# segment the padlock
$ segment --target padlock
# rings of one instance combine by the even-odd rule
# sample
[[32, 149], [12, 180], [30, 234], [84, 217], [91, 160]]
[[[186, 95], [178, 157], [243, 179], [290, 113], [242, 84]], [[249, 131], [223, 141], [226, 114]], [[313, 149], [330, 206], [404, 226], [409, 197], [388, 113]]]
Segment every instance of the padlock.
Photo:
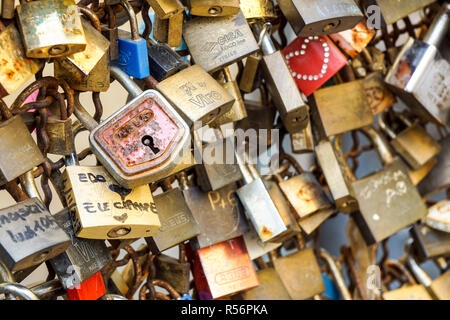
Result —
[[154, 235], [161, 226], [156, 207], [149, 186], [145, 185], [131, 189], [127, 189], [117, 184], [103, 167], [86, 167], [74, 165], [69, 165], [63, 173], [62, 187], [72, 220], [75, 235], [81, 238], [96, 239], [130, 239], [142, 237], [148, 237]]
[[280, 174], [273, 174], [280, 188], [299, 218], [303, 218], [316, 212], [324, 209], [328, 209], [332, 206], [317, 180], [311, 172], [305, 172], [294, 158], [287, 154], [282, 154], [280, 157], [280, 161], [286, 160], [294, 167], [297, 172], [297, 175], [287, 180], [283, 179]]
[[[102, 58], [106, 55], [109, 48], [109, 41], [101, 34], [100, 23], [98, 19], [92, 11], [90, 14], [92, 21], [90, 22], [85, 19], [81, 19], [81, 21], [84, 31], [87, 44], [84, 51], [75, 53], [65, 57], [57, 59], [60, 65], [68, 71], [73, 77], [81, 79], [91, 75], [91, 73]], [[97, 28], [91, 24], [97, 24]]]
[[310, 298], [325, 291], [325, 289], [317, 259], [312, 248], [305, 248], [301, 246], [299, 251], [282, 257], [278, 257], [276, 252], [271, 252], [272, 261], [275, 269], [280, 277], [282, 282], [287, 290], [290, 297], [294, 300], [302, 300]]
[[[426, 213], [426, 208], [417, 190], [410, 180], [406, 166], [399, 158], [393, 156], [387, 143], [380, 134], [375, 131], [372, 127], [364, 127], [361, 130], [374, 144], [384, 166], [382, 169], [361, 179], [355, 181], [350, 169], [346, 170], [352, 181], [351, 185], [359, 205], [359, 210], [354, 213], [355, 222], [361, 230], [367, 244], [372, 244], [383, 240], [402, 229], [422, 218]], [[341, 144], [341, 139], [337, 139], [336, 147], [342, 155]], [[344, 160], [342, 165], [347, 166], [347, 164]]]
[[366, 95], [367, 102], [369, 105], [374, 115], [379, 113], [391, 107], [396, 103], [396, 99], [392, 92], [388, 89], [383, 79], [382, 73], [380, 71], [376, 71], [364, 77], [363, 81], [363, 85]]
[[170, 48], [167, 44], [163, 43], [153, 43], [149, 38], [148, 53], [149, 65], [151, 70], [151, 74], [156, 80], [160, 82], [167, 78], [171, 77], [178, 72], [188, 67], [189, 65], [180, 55]]
[[291, 299], [279, 276], [274, 268], [270, 267], [256, 271], [256, 275], [259, 283], [259, 286], [249, 290], [242, 292], [240, 296], [243, 300], [291, 300]]
[[439, 124], [444, 125], [448, 123], [448, 116], [450, 108], [450, 66], [447, 60], [442, 57], [438, 49], [439, 45], [445, 37], [448, 27], [450, 19], [448, 15], [450, 4], [447, 3], [442, 6], [441, 10], [436, 16], [426, 34], [423, 40], [418, 40], [411, 37], [403, 46], [394, 63], [385, 78], [386, 84], [415, 112], [420, 116], [433, 121]]
[[244, 241], [241, 236], [233, 239], [218, 243], [212, 246], [193, 251], [188, 245], [186, 248], [188, 258], [191, 264], [191, 268], [198, 294], [200, 300], [205, 300], [216, 299], [258, 286], [258, 282], [256, 274], [248, 254]]
[[193, 186], [187, 179], [183, 172], [179, 177], [179, 182], [183, 191], [185, 200], [198, 224], [201, 233], [190, 241], [192, 247], [196, 249], [213, 245], [217, 243], [232, 239], [242, 235], [248, 231], [248, 225], [244, 215], [243, 210], [235, 196], [236, 185], [232, 184], [217, 190], [208, 192], [203, 192], [197, 187]]
[[228, 67], [226, 67], [222, 70], [223, 78], [222, 86], [235, 100], [234, 104], [228, 112], [217, 118], [212, 122], [210, 124], [211, 127], [217, 128], [224, 124], [241, 120], [247, 117], [247, 113], [243, 99], [238, 85], [236, 81], [232, 79], [231, 73]]
[[321, 168], [330, 191], [334, 200], [336, 208], [341, 212], [350, 214], [358, 210], [358, 205], [352, 188], [351, 187], [351, 182], [342, 165], [343, 159], [336, 151], [334, 146], [335, 144], [335, 139], [334, 137], [330, 140], [323, 140], [318, 143], [315, 148], [315, 153], [318, 163]]
[[184, 19], [184, 12], [182, 11], [166, 19], [162, 19], [157, 15], [154, 16], [153, 34], [154, 39], [160, 43], [167, 43], [171, 47], [177, 47], [181, 45], [182, 38], [182, 34]]
[[328, 0], [324, 1], [310, 0], [305, 1], [295, 0], [280, 0], [279, 5], [282, 12], [295, 32], [299, 36], [319, 36], [334, 33], [353, 28], [357, 23], [363, 19], [363, 14], [354, 0]]
[[160, 19], [167, 19], [172, 16], [182, 12], [186, 9], [185, 8], [180, 0], [147, 0], [147, 1]]
[[383, 113], [378, 119], [378, 124], [380, 128], [390, 139], [390, 143], [393, 148], [412, 168], [416, 170], [420, 168], [437, 155], [441, 151], [441, 147], [425, 129], [417, 122], [412, 123], [404, 114], [398, 113], [395, 114], [395, 118], [400, 120], [406, 127], [405, 129], [397, 133], [388, 124], [386, 120], [387, 113]]
[[160, 180], [192, 165], [192, 155], [187, 147], [190, 139], [189, 128], [183, 120], [164, 97], [158, 92], [154, 90], [148, 90], [144, 92], [119, 68], [111, 65], [111, 73], [128, 91], [135, 98], [96, 127], [96, 122], [84, 112], [81, 112], [82, 106], [76, 102], [75, 115], [87, 126], [92, 130], [90, 136], [90, 144], [94, 154], [119, 184], [127, 188], [131, 188]]
[[191, 15], [198, 16], [212, 17], [223, 16], [229, 16], [238, 14], [240, 7], [240, 0], [223, 0], [219, 1], [215, 0], [188, 0], [188, 4], [189, 10]]
[[440, 300], [450, 300], [450, 292], [449, 288], [450, 278], [450, 270], [447, 270], [446, 272], [437, 278], [432, 281], [430, 288], [434, 293], [436, 297]]
[[409, 174], [411, 181], [412, 181], [414, 186], [417, 186], [423, 179], [427, 177], [427, 176], [431, 171], [437, 164], [438, 163], [437, 158], [432, 158], [432, 159], [416, 170], [409, 170]]
[[286, 232], [290, 233], [285, 224], [269, 193], [262, 180], [260, 175], [254, 165], [250, 163], [237, 152], [236, 153], [236, 159], [239, 165], [245, 184], [236, 191], [237, 194], [246, 211], [246, 213], [259, 237], [264, 242], [268, 241], [277, 242], [284, 236]]
[[364, 89], [363, 80], [356, 80], [350, 82], [332, 86], [315, 91], [311, 100], [311, 112], [313, 121], [322, 137], [329, 137], [366, 126], [373, 124], [375, 121], [372, 111], [367, 101], [366, 94]]
[[431, 206], [428, 210], [428, 214], [421, 220], [426, 224], [434, 229], [450, 233], [450, 200], [444, 199]]
[[39, 1], [25, 1], [17, 6], [17, 11], [18, 23], [23, 40], [26, 56], [32, 58], [52, 58], [70, 55], [84, 50], [87, 44], [87, 42], [79, 13], [74, 0], [61, 1], [59, 0], [41, 0]]
[[71, 243], [65, 252], [49, 260], [49, 261], [65, 289], [71, 289], [80, 284], [91, 277], [96, 273], [102, 269], [112, 260], [104, 241], [79, 238], [75, 236], [69, 214], [69, 209], [65, 208], [53, 216], [58, 224], [71, 238]]
[[247, 57], [241, 76], [239, 84], [239, 88], [246, 93], [250, 93], [254, 90], [254, 86], [255, 80], [258, 74], [259, 67], [262, 56], [261, 52], [257, 51]]
[[424, 286], [420, 284], [415, 284], [413, 285], [405, 285], [397, 289], [385, 292], [384, 292], [382, 296], [384, 300], [433, 300], [432, 298]]
[[450, 136], [446, 136], [440, 143], [443, 150], [437, 155], [437, 163], [430, 172], [417, 186], [420, 193], [423, 197], [427, 197], [431, 195], [441, 191], [449, 188], [450, 184]]
[[60, 228], [55, 220], [44, 206], [41, 201], [36, 198], [32, 198], [0, 210], [0, 219], [1, 223], [0, 234], [0, 242], [1, 260], [5, 263], [6, 267], [12, 271], [22, 270], [52, 258], [62, 253], [69, 247], [70, 239], [68, 235]]
[[372, 28], [367, 28], [367, 22], [364, 18], [364, 20], [356, 24], [356, 26], [350, 29], [335, 33], [330, 34], [329, 36], [339, 47], [343, 51], [352, 58], [355, 58], [371, 41], [376, 34], [376, 30]]
[[147, 46], [147, 42], [141, 37], [139, 35], [137, 18], [133, 8], [127, 0], [121, 0], [120, 2], [127, 14], [130, 22], [131, 34], [130, 32], [119, 29], [118, 39], [119, 53], [119, 58], [115, 63], [125, 71], [129, 75], [138, 79], [142, 79], [150, 75]]
[[[200, 148], [202, 156], [201, 163], [195, 166], [195, 169], [197, 177], [197, 182], [203, 192], [214, 191], [241, 180], [242, 176], [238, 166], [235, 161], [234, 151], [232, 151], [234, 146], [232, 138], [228, 137], [225, 140], [221, 133], [217, 133], [219, 130], [215, 130], [217, 134], [217, 140], [203, 147], [198, 131], [194, 131], [194, 142], [198, 148]], [[233, 157], [230, 159], [230, 155]]]
[[255, 52], [259, 49], [258, 45], [249, 26], [242, 13], [240, 11], [237, 15], [216, 18], [202, 17], [197, 17], [187, 21], [184, 25], [183, 30], [183, 37], [189, 50], [193, 60], [209, 73], [211, 73], [242, 59]]
[[260, 33], [260, 37], [261, 49], [263, 54], [262, 65], [268, 90], [272, 97], [274, 104], [278, 111], [285, 127], [288, 132], [296, 132], [307, 127], [309, 120], [309, 108], [305, 103], [293, 79], [290, 74], [289, 68], [281, 52], [276, 49], [270, 37], [269, 31], [271, 24], [267, 23], [261, 28], [254, 23], [256, 32]]
[[314, 152], [314, 138], [312, 133], [311, 122], [309, 122], [306, 128], [298, 132], [290, 134], [291, 145], [291, 149], [293, 153], [300, 154]]
[[2, 0], [1, 2], [0, 0], [1, 8], [1, 14], [0, 16], [5, 19], [12, 19], [14, 18], [15, 8], [15, 0]]
[[98, 272], [74, 288], [67, 290], [67, 295], [69, 300], [97, 300], [106, 293], [106, 291], [103, 279], [101, 272]]
[[292, 42], [282, 51], [289, 69], [291, 75], [300, 91], [309, 96], [324, 84], [342, 68], [346, 65], [347, 61], [346, 57], [342, 54], [333, 42], [326, 36], [311, 36], [307, 37], [299, 37]]
[[274, 4], [272, 0], [240, 0], [240, 9], [249, 23], [261, 20], [261, 19], [266, 20], [275, 20], [277, 17]]
[[190, 263], [186, 259], [184, 244], [180, 244], [179, 257], [178, 259], [163, 254], [156, 256], [154, 261], [156, 269], [156, 278], [167, 282], [173, 286], [176, 291], [182, 294], [188, 293], [190, 288]]
[[0, 111], [2, 116], [2, 120], [0, 123], [0, 141], [2, 141], [0, 153], [0, 186], [16, 178], [33, 169], [37, 166], [44, 162], [44, 157], [33, 139], [20, 115], [13, 116], [8, 108], [0, 97]]
[[0, 98], [8, 95], [14, 92], [24, 84], [37, 72], [44, 66], [41, 60], [28, 58], [25, 56], [24, 49], [19, 32], [13, 23], [5, 27], [0, 20], [0, 55], [2, 58], [0, 72]]
[[298, 220], [298, 223], [302, 231], [307, 235], [309, 235], [313, 233], [316, 229], [320, 227], [323, 222], [324, 222], [336, 212], [337, 211], [333, 208], [328, 208], [330, 209], [326, 209], [320, 210], [310, 215], [305, 217]]
[[263, 242], [260, 238], [257, 233], [251, 225], [250, 230], [244, 234], [243, 238], [249, 255], [250, 259], [253, 260], [257, 259], [269, 253], [270, 252], [279, 248], [283, 245], [281, 242], [275, 243], [277, 242]]
[[190, 209], [183, 196], [183, 191], [179, 188], [172, 188], [170, 181], [164, 180], [162, 183], [162, 188], [164, 193], [156, 195], [154, 199], [158, 213], [159, 218], [161, 223], [161, 227], [158, 231], [152, 238], [154, 242], [154, 247], [152, 241], [146, 241], [153, 252], [161, 252], [176, 245], [199, 235], [201, 231]]
[[392, 24], [401, 19], [406, 17], [412, 13], [434, 2], [434, 0], [364, 0], [360, 1], [361, 8], [367, 13], [370, 6], [376, 5], [381, 14], [381, 27], [387, 26]]
[[166, 79], [159, 83], [156, 87], [172, 104], [191, 128], [197, 121], [201, 122], [201, 126], [208, 124], [220, 116], [229, 112], [233, 105], [235, 100], [222, 86], [199, 65], [195, 65], [185, 69]]
[[414, 240], [415, 247], [417, 248], [417, 254], [421, 261], [422, 261], [439, 257], [450, 257], [450, 234], [446, 232], [442, 231], [436, 230], [425, 225], [420, 223], [416, 223], [410, 230], [411, 235]]

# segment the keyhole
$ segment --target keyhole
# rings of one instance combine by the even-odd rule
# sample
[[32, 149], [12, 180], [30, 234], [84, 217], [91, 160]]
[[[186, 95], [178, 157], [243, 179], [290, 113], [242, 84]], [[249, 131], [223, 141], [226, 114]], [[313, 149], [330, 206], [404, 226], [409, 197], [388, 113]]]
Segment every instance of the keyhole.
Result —
[[157, 146], [155, 146], [154, 140], [151, 136], [147, 135], [142, 138], [142, 143], [146, 146], [147, 146], [151, 149], [153, 153], [157, 154], [161, 151], [160, 150]]

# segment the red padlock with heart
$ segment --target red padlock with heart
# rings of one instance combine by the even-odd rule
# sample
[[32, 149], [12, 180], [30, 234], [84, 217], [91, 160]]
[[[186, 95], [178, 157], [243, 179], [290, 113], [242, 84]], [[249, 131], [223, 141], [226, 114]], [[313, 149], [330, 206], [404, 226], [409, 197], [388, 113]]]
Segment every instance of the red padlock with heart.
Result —
[[310, 36], [308, 37], [299, 37], [286, 47], [282, 52], [299, 89], [307, 96], [311, 94], [337, 73], [347, 62], [345, 55], [341, 53], [334, 43], [326, 36]]

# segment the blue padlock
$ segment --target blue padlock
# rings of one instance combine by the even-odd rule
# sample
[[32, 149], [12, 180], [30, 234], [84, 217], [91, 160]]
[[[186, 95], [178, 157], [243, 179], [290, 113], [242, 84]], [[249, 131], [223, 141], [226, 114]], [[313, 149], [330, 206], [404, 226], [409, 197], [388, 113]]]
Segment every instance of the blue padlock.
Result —
[[193, 300], [193, 298], [188, 294], [185, 294], [180, 298], [177, 300]]
[[324, 295], [333, 300], [342, 300], [339, 290], [333, 279], [324, 273], [322, 273], [322, 278], [325, 285], [325, 289]]
[[130, 21], [131, 33], [123, 30], [119, 30], [118, 42], [119, 52], [119, 57], [115, 64], [125, 71], [129, 75], [138, 79], [142, 79], [150, 75], [147, 46], [147, 43], [145, 39], [139, 36], [137, 17], [132, 7], [127, 0], [120, 0], [120, 3], [124, 8], [128, 15]]

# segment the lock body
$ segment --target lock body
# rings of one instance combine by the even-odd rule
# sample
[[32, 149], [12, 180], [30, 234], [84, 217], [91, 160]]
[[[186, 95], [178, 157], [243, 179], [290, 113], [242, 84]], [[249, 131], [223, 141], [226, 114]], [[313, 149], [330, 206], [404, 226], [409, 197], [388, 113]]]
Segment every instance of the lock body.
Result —
[[130, 188], [157, 181], [172, 174], [179, 163], [184, 161], [184, 149], [189, 142], [189, 130], [186, 124], [161, 94], [154, 90], [147, 90], [131, 101], [108, 118], [92, 131], [90, 135], [90, 144], [95, 155], [119, 184], [125, 187]]
[[5, 263], [6, 267], [12, 271], [22, 270], [37, 265], [62, 253], [67, 249], [70, 243], [70, 237], [60, 228], [55, 220], [40, 201], [36, 198], [31, 198], [10, 207], [6, 208], [0, 210], [1, 225], [0, 232], [0, 258]]
[[258, 286], [257, 276], [247, 252], [245, 244], [241, 236], [234, 239], [223, 242], [194, 251], [187, 247], [187, 251], [188, 257], [191, 263], [191, 268], [200, 300], [205, 300], [216, 299]]
[[21, 116], [18, 115], [0, 123], [0, 140], [2, 141], [0, 149], [0, 186], [12, 180], [33, 169], [44, 161], [43, 156], [28, 130]]
[[188, 206], [190, 207], [193, 215], [198, 224], [201, 233], [191, 241], [192, 247], [196, 249], [206, 247], [241, 236], [248, 231], [248, 225], [244, 215], [243, 210], [235, 195], [236, 185], [232, 184], [220, 189], [206, 193], [201, 191], [197, 186], [184, 191], [184, 195]]
[[149, 63], [151, 74], [156, 80], [160, 82], [167, 78], [184, 69], [189, 66], [187, 62], [179, 55], [166, 44], [162, 43], [157, 44], [148, 46], [148, 55]]
[[360, 211], [356, 212], [355, 216], [355, 220], [361, 230], [367, 243], [372, 244], [383, 240], [407, 226], [422, 218], [427, 212], [426, 208], [413, 184], [409, 178], [405, 165], [398, 158], [394, 162], [385, 167], [380, 171], [362, 179], [360, 179], [352, 183], [356, 198], [359, 204]]
[[184, 11], [186, 9], [185, 8], [180, 0], [147, 0], [147, 1], [155, 12], [158, 17], [162, 19], [167, 19], [172, 16]]
[[[72, 128], [72, 122], [70, 118], [65, 120], [61, 120], [55, 117], [51, 116], [46, 121], [45, 128], [48, 136], [49, 142], [47, 153], [59, 155], [68, 155], [72, 153], [74, 149], [74, 143]], [[42, 143], [40, 138], [38, 141], [38, 147], [43, 148]]]
[[386, 300], [433, 300], [429, 293], [423, 285], [419, 284], [420, 285], [406, 285], [401, 287], [401, 288], [383, 293], [383, 299]]
[[276, 14], [274, 5], [272, 0], [240, 0], [240, 9], [245, 17], [250, 23], [256, 21], [264, 19], [265, 20], [273, 20], [277, 18], [277, 14]]
[[194, 61], [209, 73], [211, 73], [242, 59], [260, 49], [247, 22], [240, 11], [237, 15], [216, 18], [198, 17], [188, 21], [184, 24], [183, 31], [183, 36], [187, 46]]
[[434, 229], [450, 233], [450, 200], [446, 199], [443, 199], [429, 208], [428, 210], [428, 214], [423, 218], [423, 222]]
[[157, 251], [163, 251], [185, 241], [200, 235], [200, 229], [193, 215], [184, 198], [183, 193], [179, 188], [175, 188], [155, 196], [154, 198], [159, 218], [161, 222], [161, 227], [153, 237]]
[[67, 289], [67, 293], [69, 300], [97, 300], [106, 293], [104, 282], [100, 271], [93, 275], [93, 276], [86, 280], [76, 287], [72, 289]]
[[274, 268], [266, 268], [268, 269], [263, 269], [256, 272], [257, 278], [258, 278], [259, 286], [252, 289], [246, 291], [241, 294], [244, 300], [291, 300], [291, 299], [279, 276]]
[[235, 101], [233, 97], [213, 78], [198, 65], [195, 65], [183, 70], [159, 83], [156, 87], [172, 104], [191, 128], [196, 121], [200, 121], [202, 125], [206, 125], [222, 115], [229, 112]]
[[87, 42], [78, 9], [73, 0], [62, 1], [56, 0], [45, 0], [37, 2], [25, 2], [17, 7], [18, 24], [22, 35], [26, 56], [32, 58], [52, 58], [70, 55], [70, 54], [82, 51], [86, 48]]
[[295, 32], [299, 36], [319, 36], [334, 33], [353, 28], [357, 23], [363, 19], [364, 16], [354, 0], [328, 0], [324, 1], [308, 0], [304, 1], [296, 0], [280, 0], [279, 5], [281, 10]]
[[313, 251], [310, 247], [292, 254], [273, 260], [274, 267], [292, 300], [302, 300], [310, 298], [325, 291], [325, 288], [318, 263]]
[[450, 257], [450, 235], [449, 233], [433, 229], [423, 224], [418, 223], [414, 224], [410, 232], [414, 240], [415, 245], [417, 249], [418, 257], [423, 261], [440, 257]]
[[181, 262], [174, 258], [163, 254], [156, 256], [154, 261], [156, 269], [156, 279], [160, 279], [167, 282], [173, 286], [175, 290], [179, 293], [184, 294], [188, 293], [190, 288], [190, 262]]
[[38, 71], [43, 67], [43, 63], [39, 60], [26, 57], [19, 32], [13, 24], [9, 24], [4, 30], [0, 31], [0, 55], [2, 58], [2, 66], [0, 72], [0, 97], [6, 96], [12, 93], [18, 89], [24, 84]]
[[118, 39], [119, 54], [119, 58], [117, 61], [118, 66], [124, 70], [127, 74], [134, 77], [138, 79], [142, 79], [150, 75], [149, 64], [148, 59], [147, 42], [143, 38], [133, 39], [131, 33], [123, 30], [119, 30]]
[[290, 135], [291, 145], [291, 149], [293, 153], [297, 153], [300, 154], [314, 152], [314, 138], [312, 132], [311, 123], [309, 122], [306, 128], [298, 132], [293, 133]]
[[249, 232], [245, 233], [243, 237], [250, 259], [254, 260], [280, 247], [283, 244], [280, 242], [262, 242], [258, 235], [254, 229], [251, 225]]
[[239, 12], [240, 8], [240, 4], [239, 0], [219, 0], [221, 1], [213, 0], [188, 0], [190, 14], [197, 16], [213, 17], [222, 16], [228, 16], [235, 15]]
[[375, 121], [373, 114], [367, 102], [366, 95], [363, 84], [361, 80], [354, 81], [321, 89], [317, 90], [313, 95], [312, 112], [312, 117], [323, 137], [329, 137], [366, 126], [374, 123]]
[[161, 226], [156, 207], [148, 184], [130, 190], [118, 185], [103, 167], [92, 167], [68, 166], [63, 174], [63, 188], [67, 204], [69, 209], [75, 235], [81, 238], [96, 239], [130, 239], [153, 236]]
[[74, 235], [72, 224], [68, 209], [66, 208], [53, 216], [59, 225], [70, 237], [71, 243], [65, 252], [51, 259], [50, 262], [58, 277], [65, 289], [71, 289], [85, 281], [101, 270], [112, 260], [104, 241], [79, 238]]

